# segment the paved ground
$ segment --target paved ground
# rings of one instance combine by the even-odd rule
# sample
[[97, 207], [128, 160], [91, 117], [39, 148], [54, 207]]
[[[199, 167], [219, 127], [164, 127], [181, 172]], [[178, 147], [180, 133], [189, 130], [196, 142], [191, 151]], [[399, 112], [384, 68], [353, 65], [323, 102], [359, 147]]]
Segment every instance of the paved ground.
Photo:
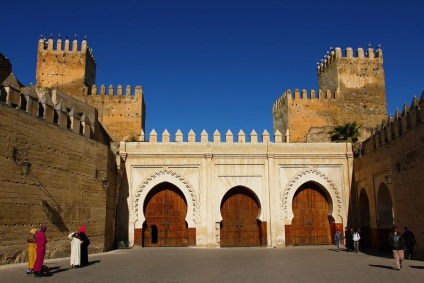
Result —
[[424, 261], [406, 260], [401, 271], [392, 270], [393, 260], [387, 255], [374, 255], [363, 253], [357, 253], [336, 252], [333, 246], [309, 246], [307, 247], [291, 247], [278, 249], [264, 248], [226, 248], [214, 249], [192, 248], [144, 248], [122, 249], [100, 254], [94, 254], [89, 256], [90, 265], [77, 269], [70, 269], [69, 258], [47, 260], [46, 264], [53, 273], [51, 277], [36, 278], [31, 275], [25, 275], [26, 264], [21, 264], [0, 266], [0, 282], [64, 282], [69, 283], [76, 282], [80, 283], [89, 282], [105, 283], [114, 282], [166, 282], [170, 283], [185, 282], [311, 282], [401, 282], [424, 282]]

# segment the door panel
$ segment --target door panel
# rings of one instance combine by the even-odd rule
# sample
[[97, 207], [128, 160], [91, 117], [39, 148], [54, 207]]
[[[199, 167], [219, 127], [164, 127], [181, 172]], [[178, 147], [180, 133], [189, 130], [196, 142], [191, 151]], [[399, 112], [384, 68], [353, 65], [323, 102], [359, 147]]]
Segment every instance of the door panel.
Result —
[[233, 189], [225, 195], [221, 207], [221, 213], [223, 217], [221, 231], [221, 247], [260, 246], [259, 231], [259, 227], [257, 219], [259, 211], [259, 207], [255, 199], [254, 195], [244, 188], [238, 187]]
[[291, 228], [291, 243], [294, 245], [306, 245], [331, 244], [331, 230], [328, 215], [328, 203], [325, 197], [318, 187], [310, 183], [301, 186], [298, 191], [297, 191], [293, 200], [293, 212], [294, 216]]
[[[179, 189], [171, 184], [167, 183], [162, 183], [153, 189], [146, 198], [145, 205], [145, 211], [146, 225], [144, 225], [144, 246], [188, 246], [188, 229], [185, 221], [185, 217], [187, 212], [187, 205], [183, 195]], [[157, 244], [151, 242], [151, 228], [154, 224], [157, 228]]]

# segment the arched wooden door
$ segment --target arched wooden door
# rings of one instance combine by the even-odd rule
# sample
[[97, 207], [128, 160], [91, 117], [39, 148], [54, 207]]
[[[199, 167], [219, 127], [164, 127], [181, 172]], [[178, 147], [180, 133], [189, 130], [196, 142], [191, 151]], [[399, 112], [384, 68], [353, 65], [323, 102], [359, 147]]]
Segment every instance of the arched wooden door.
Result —
[[296, 193], [293, 200], [293, 205], [292, 205], [294, 217], [292, 221], [290, 235], [291, 233], [291, 244], [296, 245], [307, 245], [330, 244], [332, 243], [331, 230], [328, 214], [329, 210], [327, 199], [321, 190], [315, 185], [309, 182], [301, 186]]
[[147, 196], [144, 205], [145, 222], [143, 226], [143, 246], [188, 246], [188, 229], [185, 220], [187, 212], [187, 204], [183, 194], [177, 187], [169, 183], [161, 183], [154, 188]]
[[225, 195], [221, 204], [221, 214], [223, 218], [220, 233], [220, 243], [221, 247], [235, 247], [260, 246], [260, 229], [259, 222], [257, 219], [259, 211], [259, 206], [254, 195], [248, 190], [242, 187], [237, 187], [232, 189]]

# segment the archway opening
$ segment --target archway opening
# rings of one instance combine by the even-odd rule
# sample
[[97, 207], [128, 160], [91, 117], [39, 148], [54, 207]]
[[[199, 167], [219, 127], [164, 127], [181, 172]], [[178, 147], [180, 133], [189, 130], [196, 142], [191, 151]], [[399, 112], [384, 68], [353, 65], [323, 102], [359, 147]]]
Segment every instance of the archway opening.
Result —
[[358, 225], [361, 231], [361, 238], [360, 242], [361, 248], [368, 248], [372, 246], [372, 241], [371, 234], [372, 236], [370, 221], [370, 214], [369, 201], [368, 196], [364, 188], [363, 190], [362, 188], [359, 198], [358, 210], [359, 214], [359, 218]]
[[388, 251], [391, 249], [388, 240], [387, 240], [391, 231], [393, 223], [393, 208], [392, 199], [388, 187], [382, 182], [379, 187], [377, 201], [378, 220], [377, 225], [377, 232], [379, 241], [378, 244], [378, 248], [383, 251]]
[[143, 225], [143, 246], [147, 247], [152, 246], [156, 246], [167, 247], [165, 246], [181, 247], [189, 245], [189, 232], [187, 224], [185, 220], [187, 213], [187, 202], [182, 192], [174, 185], [167, 182], [163, 182], [154, 187], [147, 195], [143, 206], [145, 218], [145, 222]]
[[309, 245], [332, 244], [332, 239], [331, 224], [334, 220], [330, 213], [330, 207], [328, 201], [329, 197], [325, 193], [318, 185], [312, 182], [307, 182], [299, 187], [294, 196], [292, 203], [293, 215], [292, 225], [286, 228], [286, 240], [288, 245]]
[[220, 230], [220, 247], [236, 247], [257, 246], [266, 245], [266, 223], [261, 222], [258, 218], [260, 209], [259, 201], [254, 193], [245, 187], [237, 186], [228, 191], [223, 198], [220, 206], [222, 219]]

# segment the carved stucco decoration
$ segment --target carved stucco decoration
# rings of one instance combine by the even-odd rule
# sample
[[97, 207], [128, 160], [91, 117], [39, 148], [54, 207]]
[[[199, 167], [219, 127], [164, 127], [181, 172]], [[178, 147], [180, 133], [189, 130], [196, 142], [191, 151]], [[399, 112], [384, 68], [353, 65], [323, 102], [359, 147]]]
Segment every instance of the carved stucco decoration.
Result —
[[344, 214], [343, 202], [342, 200], [341, 191], [337, 189], [337, 188], [333, 181], [324, 173], [318, 170], [314, 169], [307, 169], [295, 175], [288, 183], [285, 189], [282, 194], [282, 204], [284, 219], [291, 222], [294, 216], [291, 204], [295, 193], [299, 187], [303, 184], [307, 182], [313, 182], [317, 183], [327, 191], [325, 192], [331, 199], [329, 203], [329, 207], [332, 213], [331, 213], [333, 217], [338, 218]]
[[180, 189], [184, 195], [186, 199], [187, 203], [187, 213], [186, 220], [189, 228], [193, 227], [197, 221], [197, 215], [199, 210], [198, 206], [200, 205], [196, 199], [196, 195], [194, 190], [190, 183], [181, 176], [181, 174], [174, 172], [170, 170], [163, 170], [153, 174], [144, 180], [138, 188], [133, 196], [133, 200], [132, 211], [130, 211], [130, 222], [137, 222], [141, 226], [145, 219], [143, 208], [143, 204], [146, 197], [150, 190], [154, 188], [157, 185], [164, 182], [168, 182], [174, 185]]

